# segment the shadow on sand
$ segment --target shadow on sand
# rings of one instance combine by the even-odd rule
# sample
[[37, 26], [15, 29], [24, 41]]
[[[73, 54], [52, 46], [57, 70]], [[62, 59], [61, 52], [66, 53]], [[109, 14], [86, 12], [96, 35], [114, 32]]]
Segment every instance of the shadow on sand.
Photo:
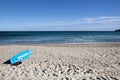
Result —
[[3, 64], [10, 64], [12, 66], [17, 66], [23, 63], [21, 62], [17, 62], [13, 64], [11, 64], [10, 60], [5, 61]]
[[11, 64], [10, 61], [11, 60], [8, 60], [3, 63], [4, 64]]

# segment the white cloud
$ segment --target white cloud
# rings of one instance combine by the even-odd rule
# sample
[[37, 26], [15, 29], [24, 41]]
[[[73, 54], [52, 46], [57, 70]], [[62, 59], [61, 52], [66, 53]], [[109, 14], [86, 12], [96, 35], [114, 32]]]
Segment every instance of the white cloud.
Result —
[[113, 16], [105, 16], [107, 17], [104, 16], [102, 17], [90, 18], [83, 18], [81, 19], [81, 23], [107, 23], [116, 22], [120, 22], [120, 16], [115, 17]]
[[[119, 29], [120, 27], [120, 16], [102, 16], [98, 17], [86, 18], [77, 19], [79, 20], [69, 21], [55, 21], [54, 23], [54, 21], [42, 23], [37, 22], [29, 23], [31, 22], [26, 23], [28, 22], [19, 22], [21, 21], [17, 22], [18, 21], [11, 23], [13, 22], [8, 22], [7, 20], [3, 22], [4, 21], [0, 21], [1, 25], [0, 23], [0, 26], [2, 26], [1, 30], [6, 30], [7, 28], [5, 27], [10, 27], [9, 30], [13, 30], [11, 29], [18, 30], [45, 30], [43, 31], [48, 30], [49, 32], [49, 30], [53, 31], [51, 30], [58, 30], [56, 31], [61, 30], [61, 31], [63, 30], [67, 30], [65, 31], [70, 30], [70, 31], [75, 30], [87, 31], [86, 30], [90, 31], [97, 30], [97, 31], [100, 30], [112, 30]], [[18, 28], [19, 27], [21, 28]]]
[[120, 23], [120, 16], [100, 16], [102, 17], [90, 18], [82, 18], [79, 20], [68, 22], [59, 21], [55, 22], [45, 23], [40, 23], [40, 25], [45, 26], [66, 26], [69, 25], [67, 26], [72, 25], [76, 25], [85, 24], [89, 24], [102, 23], [100, 24], [104, 23], [102, 24], [107, 23]]

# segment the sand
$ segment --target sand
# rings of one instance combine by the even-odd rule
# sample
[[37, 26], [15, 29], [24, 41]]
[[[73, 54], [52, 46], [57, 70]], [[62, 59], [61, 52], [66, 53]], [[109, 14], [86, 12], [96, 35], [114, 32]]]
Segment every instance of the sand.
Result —
[[[30, 45], [0, 45], [0, 80], [120, 80], [120, 43], [110, 43], [108, 44], [56, 44], [36, 45], [37, 44]], [[27, 59], [22, 62], [23, 63], [17, 66], [12, 66], [9, 64], [2, 64], [10, 58], [17, 53], [27, 49], [29, 49], [32, 51], [32, 55]]]

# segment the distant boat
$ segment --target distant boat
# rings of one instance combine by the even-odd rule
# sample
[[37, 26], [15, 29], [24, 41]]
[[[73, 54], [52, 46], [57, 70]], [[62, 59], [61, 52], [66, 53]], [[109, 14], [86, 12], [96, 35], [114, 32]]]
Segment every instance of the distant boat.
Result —
[[118, 30], [115, 30], [115, 32], [120, 32], [120, 29], [116, 29]]
[[21, 62], [29, 57], [32, 52], [30, 50], [26, 50], [24, 51], [19, 53], [15, 55], [10, 59], [10, 63], [13, 64], [15, 64]]

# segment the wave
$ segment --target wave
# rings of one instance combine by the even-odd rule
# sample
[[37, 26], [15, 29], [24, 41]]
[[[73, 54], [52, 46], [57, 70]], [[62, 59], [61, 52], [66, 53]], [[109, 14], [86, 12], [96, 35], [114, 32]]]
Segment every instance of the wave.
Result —
[[0, 33], [0, 44], [31, 44], [33, 43], [38, 44], [42, 44], [57, 43], [86, 43], [101, 42], [120, 42], [120, 33], [112, 32], [28, 32], [30, 33], [26, 32], [11, 32], [7, 33]]

